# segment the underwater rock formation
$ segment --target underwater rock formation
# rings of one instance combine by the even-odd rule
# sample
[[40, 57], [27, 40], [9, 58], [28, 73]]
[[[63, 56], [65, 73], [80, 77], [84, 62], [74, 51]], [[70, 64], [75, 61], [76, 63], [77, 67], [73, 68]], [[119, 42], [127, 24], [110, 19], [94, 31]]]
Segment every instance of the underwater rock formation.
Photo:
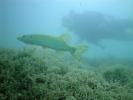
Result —
[[66, 27], [69, 31], [73, 32], [83, 39], [85, 39], [94, 44], [98, 44], [102, 39], [106, 39], [121, 40], [128, 41], [133, 40], [133, 34], [130, 33], [133, 31], [129, 30], [133, 28], [133, 20], [129, 19], [116, 18], [112, 16], [102, 14], [102, 13], [91, 11], [85, 11], [87, 12], [79, 13], [71, 12], [67, 15], [63, 17], [62, 23], [64, 27]]

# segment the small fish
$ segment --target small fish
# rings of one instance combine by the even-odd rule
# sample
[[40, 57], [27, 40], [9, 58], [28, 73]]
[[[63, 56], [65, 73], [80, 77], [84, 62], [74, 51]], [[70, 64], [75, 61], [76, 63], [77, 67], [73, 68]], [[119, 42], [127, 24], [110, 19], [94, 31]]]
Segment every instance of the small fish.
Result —
[[53, 49], [57, 51], [67, 51], [71, 53], [72, 55], [78, 59], [80, 59], [81, 54], [86, 50], [87, 46], [84, 46], [72, 47], [67, 44], [62, 36], [58, 37], [51, 36], [49, 35], [44, 35], [35, 34], [31, 35], [24, 35], [20, 37], [17, 38], [18, 40], [27, 44], [35, 45], [40, 46], [45, 48], [49, 48]]

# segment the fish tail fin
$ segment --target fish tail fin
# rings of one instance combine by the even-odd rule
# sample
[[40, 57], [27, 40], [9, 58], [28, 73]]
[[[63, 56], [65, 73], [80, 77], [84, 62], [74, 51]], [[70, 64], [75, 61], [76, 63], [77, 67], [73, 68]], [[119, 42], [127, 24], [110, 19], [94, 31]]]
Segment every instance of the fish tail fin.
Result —
[[88, 46], [86, 45], [79, 45], [77, 46], [70, 51], [71, 53], [74, 57], [75, 58], [78, 60], [80, 60], [82, 55], [88, 48]]

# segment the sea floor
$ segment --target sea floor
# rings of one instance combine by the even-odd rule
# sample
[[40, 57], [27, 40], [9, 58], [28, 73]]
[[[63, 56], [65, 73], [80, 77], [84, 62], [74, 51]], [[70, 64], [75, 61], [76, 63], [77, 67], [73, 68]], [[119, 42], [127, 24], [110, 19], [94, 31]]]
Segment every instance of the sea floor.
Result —
[[0, 51], [0, 100], [133, 100], [133, 68], [132, 64], [112, 63], [107, 64], [104, 61], [101, 65], [93, 67], [95, 66], [89, 64], [85, 64], [81, 61], [78, 61], [73, 58], [70, 54], [64, 53], [55, 52], [55, 51], [47, 49], [47, 50], [38, 49], [34, 48], [29, 48], [13, 49], [1, 48]]

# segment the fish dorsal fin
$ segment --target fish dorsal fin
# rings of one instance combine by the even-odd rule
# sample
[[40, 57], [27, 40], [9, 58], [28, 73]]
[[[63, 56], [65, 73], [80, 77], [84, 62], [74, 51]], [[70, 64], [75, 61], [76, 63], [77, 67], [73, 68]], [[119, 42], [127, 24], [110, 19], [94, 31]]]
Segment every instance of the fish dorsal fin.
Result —
[[61, 34], [59, 37], [60, 40], [62, 40], [66, 42], [70, 41], [70, 35], [68, 33], [64, 33], [65, 34]]

